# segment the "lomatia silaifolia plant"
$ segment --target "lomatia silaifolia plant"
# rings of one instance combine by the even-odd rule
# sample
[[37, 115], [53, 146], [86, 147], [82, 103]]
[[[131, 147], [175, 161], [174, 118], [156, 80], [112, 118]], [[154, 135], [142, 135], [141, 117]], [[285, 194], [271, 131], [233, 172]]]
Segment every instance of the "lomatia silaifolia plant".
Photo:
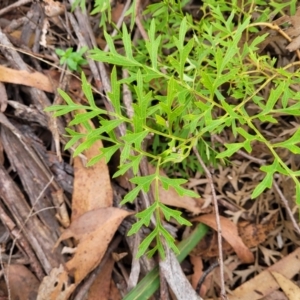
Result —
[[[135, 186], [123, 199], [122, 204], [135, 201], [141, 190], [147, 192], [154, 185], [154, 202], [144, 210], [136, 214], [138, 220], [132, 227], [129, 234], [135, 234], [143, 226], [149, 226], [152, 216], [156, 220], [154, 229], [142, 242], [139, 248], [138, 257], [148, 251], [151, 256], [157, 251], [164, 257], [164, 250], [160, 239], [165, 239], [170, 248], [178, 252], [172, 236], [163, 226], [162, 219], [170, 220], [174, 219], [180, 224], [191, 225], [181, 216], [181, 212], [163, 205], [159, 198], [159, 185], [166, 189], [173, 187], [179, 195], [198, 197], [195, 193], [182, 187], [186, 179], [168, 178], [160, 174], [160, 169], [176, 165], [187, 166], [197, 169], [197, 163], [192, 154], [192, 147], [197, 147], [204, 161], [208, 164], [222, 163], [241, 149], [251, 154], [253, 142], [264, 144], [273, 156], [273, 162], [260, 168], [265, 177], [252, 192], [253, 200], [272, 185], [274, 174], [278, 173], [292, 178], [296, 187], [296, 202], [300, 205], [300, 186], [298, 178], [300, 171], [292, 170], [278, 155], [277, 148], [285, 148], [292, 153], [300, 154], [300, 149], [297, 145], [300, 139], [300, 128], [296, 129], [289, 139], [273, 144], [261, 131], [257, 124], [268, 123], [277, 123], [278, 116], [287, 115], [300, 116], [300, 94], [292, 86], [299, 84], [299, 72], [289, 72], [290, 65], [277, 69], [275, 59], [260, 54], [259, 47], [268, 34], [259, 35], [259, 24], [268, 24], [268, 12], [261, 5], [260, 18], [253, 22], [252, 15], [256, 7], [249, 5], [247, 12], [232, 2], [232, 6], [220, 1], [204, 1], [201, 20], [196, 20], [183, 10], [183, 4], [169, 0], [150, 5], [145, 12], [151, 16], [144, 24], [150, 39], [139, 41], [135, 44], [131, 39], [130, 28], [123, 24], [120, 34], [113, 38], [104, 29], [104, 35], [110, 51], [105, 52], [100, 49], [89, 50], [89, 58], [112, 65], [111, 92], [107, 95], [114, 108], [114, 113], [109, 113], [95, 104], [91, 88], [82, 72], [82, 88], [88, 102], [87, 106], [76, 103], [63, 90], [59, 91], [66, 104], [50, 107], [47, 111], [55, 111], [57, 117], [74, 111], [74, 117], [66, 130], [70, 137], [66, 150], [81, 141], [74, 153], [74, 157], [81, 153], [99, 139], [106, 141], [109, 146], [102, 149], [97, 156], [91, 159], [87, 165], [93, 165], [103, 158], [108, 162], [116, 152], [120, 151], [120, 162], [118, 171], [113, 175], [116, 177], [124, 174], [131, 168], [136, 177], [129, 179]], [[121, 87], [127, 85], [133, 96], [133, 118], [128, 118], [122, 102]], [[210, 136], [219, 134], [229, 129], [239, 142], [220, 145], [211, 143]], [[155, 166], [155, 172], [147, 176], [138, 176], [139, 165], [144, 156]], [[118, 139], [114, 131], [122, 123], [126, 125], [126, 133]], [[91, 129], [87, 121], [97, 117], [100, 124], [99, 128]], [[82, 123], [87, 130], [86, 134], [79, 133], [71, 127]], [[150, 136], [154, 142], [152, 148], [144, 149], [143, 143]], [[129, 75], [126, 79], [119, 76], [121, 69], [126, 69]], [[279, 13], [283, 6], [274, 2], [274, 8]], [[123, 44], [123, 49], [116, 49], [116, 42]], [[155, 240], [155, 246], [149, 250], [149, 246]], [[268, 94], [261, 92], [268, 89]], [[247, 39], [250, 34], [253, 38]]]

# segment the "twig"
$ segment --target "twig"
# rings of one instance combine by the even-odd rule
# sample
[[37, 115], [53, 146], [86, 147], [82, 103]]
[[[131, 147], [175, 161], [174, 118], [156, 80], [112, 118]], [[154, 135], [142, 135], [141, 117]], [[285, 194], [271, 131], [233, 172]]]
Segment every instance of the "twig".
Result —
[[26, 4], [32, 2], [32, 0], [20, 0], [12, 4], [11, 5], [6, 7], [1, 10], [0, 11], [0, 16], [18, 7]]
[[219, 261], [216, 261], [210, 265], [208, 269], [204, 271], [198, 282], [195, 290], [197, 294], [200, 294], [201, 287], [206, 278], [209, 274], [211, 272], [217, 267], [220, 265]]
[[145, 30], [141, 21], [140, 8], [141, 0], [136, 0], [135, 7], [135, 22], [142, 36], [145, 41], [149, 41], [149, 38], [147, 32]]
[[274, 179], [273, 181], [273, 185], [279, 196], [285, 207], [290, 218], [295, 229], [298, 233], [300, 236], [300, 229], [297, 223], [289, 206], [288, 201], [285, 196], [284, 196], [277, 183]]
[[193, 150], [197, 158], [205, 173], [212, 190], [212, 197], [213, 203], [215, 210], [216, 223], [217, 227], [218, 245], [219, 256], [220, 272], [221, 294], [221, 299], [224, 300], [228, 299], [226, 295], [224, 276], [224, 265], [223, 261], [222, 242], [222, 234], [220, 221], [219, 214], [218, 202], [217, 200], [215, 188], [214, 186], [212, 177], [210, 172], [203, 161], [196, 146], [193, 146]]

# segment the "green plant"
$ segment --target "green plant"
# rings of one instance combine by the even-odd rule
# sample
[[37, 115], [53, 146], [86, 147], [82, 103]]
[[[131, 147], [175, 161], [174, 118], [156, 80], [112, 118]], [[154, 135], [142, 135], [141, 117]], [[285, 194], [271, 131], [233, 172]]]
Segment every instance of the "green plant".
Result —
[[87, 51], [87, 47], [84, 47], [79, 50], [80, 51], [74, 52], [73, 53], [73, 48], [69, 48], [65, 50], [65, 51], [61, 49], [57, 49], [55, 50], [56, 54], [60, 56], [60, 65], [62, 65], [66, 63], [69, 69], [73, 71], [80, 71], [82, 66], [87, 64], [87, 59], [86, 61], [83, 57], [83, 54]]
[[[178, 253], [173, 237], [163, 228], [161, 213], [168, 221], [172, 218], [181, 224], [190, 225], [188, 221], [182, 218], [180, 212], [167, 207], [160, 202], [158, 190], [160, 182], [166, 190], [171, 186], [181, 195], [198, 196], [193, 192], [181, 187], [187, 180], [161, 176], [158, 169], [184, 162], [190, 157], [193, 146], [199, 147], [204, 160], [209, 164], [214, 158], [227, 159], [242, 148], [251, 154], [253, 142], [264, 144], [273, 156], [273, 163], [260, 167], [266, 174], [264, 178], [252, 193], [252, 198], [256, 198], [267, 188], [271, 187], [275, 172], [292, 178], [296, 187], [296, 202], [300, 205], [300, 185], [298, 179], [300, 171], [292, 170], [280, 157], [276, 149], [284, 148], [293, 153], [300, 154], [300, 147], [296, 146], [300, 137], [300, 130], [296, 129], [289, 139], [281, 142], [274, 142], [264, 135], [259, 124], [276, 123], [282, 115], [300, 116], [300, 93], [294, 90], [293, 86], [299, 83], [299, 72], [289, 72], [289, 66], [277, 68], [275, 59], [259, 54], [258, 47], [267, 35], [255, 34], [258, 25], [252, 21], [251, 16], [256, 8], [251, 1], [246, 2], [244, 7], [239, 7], [237, 1], [233, 1], [230, 7], [224, 1], [214, 5], [205, 0], [202, 9], [203, 16], [198, 22], [182, 10], [182, 3], [170, 0], [153, 4], [145, 11], [154, 17], [144, 25], [148, 32], [149, 40], [133, 44], [127, 28], [123, 23], [121, 38], [124, 48], [124, 55], [117, 51], [113, 38], [104, 30], [105, 37], [110, 50], [107, 52], [97, 49], [90, 51], [90, 58], [114, 65], [111, 75], [111, 92], [107, 95], [114, 108], [114, 113], [109, 113], [95, 105], [91, 88], [82, 73], [83, 90], [90, 105], [78, 105], [63, 91], [58, 92], [66, 100], [66, 105], [54, 106], [47, 109], [61, 115], [74, 111], [76, 115], [69, 125], [83, 124], [87, 130], [87, 134], [81, 134], [68, 127], [67, 131], [71, 138], [65, 148], [68, 149], [83, 137], [84, 141], [76, 148], [74, 155], [78, 155], [99, 139], [107, 141], [111, 144], [89, 162], [90, 166], [105, 157], [108, 162], [113, 154], [121, 150], [119, 169], [114, 176], [121, 176], [131, 167], [136, 177], [130, 180], [136, 187], [123, 198], [122, 204], [134, 201], [141, 190], [148, 192], [152, 183], [155, 187], [154, 191], [155, 201], [146, 209], [136, 214], [139, 221], [134, 225], [128, 234], [134, 234], [143, 226], [149, 226], [152, 216], [155, 216], [156, 226], [140, 245], [138, 256], [146, 252], [153, 240], [157, 243], [147, 254], [152, 255], [157, 251], [164, 257], [164, 250], [161, 243], [161, 238], [165, 239], [170, 247]], [[134, 115], [132, 119], [127, 117], [121, 100], [120, 87], [125, 84], [131, 89], [134, 99], [133, 107]], [[212, 145], [209, 136], [221, 134], [224, 130], [230, 130], [238, 142], [225, 144], [226, 150], [219, 145]], [[155, 173], [144, 177], [137, 176], [139, 165], [143, 157], [147, 157], [156, 168]], [[153, 136], [164, 145], [151, 151], [145, 150], [142, 145], [146, 138]], [[118, 140], [113, 130], [122, 123], [126, 124], [127, 133]], [[260, 25], [271, 26], [261, 0]], [[95, 117], [99, 117], [100, 127], [94, 130], [89, 127], [87, 121]], [[118, 68], [127, 68], [130, 77], [120, 79], [117, 72]], [[292, 3], [280, 6], [273, 1], [274, 6], [279, 11]], [[244, 38], [253, 33], [253, 37], [249, 42]], [[86, 112], [75, 112], [85, 108]]]

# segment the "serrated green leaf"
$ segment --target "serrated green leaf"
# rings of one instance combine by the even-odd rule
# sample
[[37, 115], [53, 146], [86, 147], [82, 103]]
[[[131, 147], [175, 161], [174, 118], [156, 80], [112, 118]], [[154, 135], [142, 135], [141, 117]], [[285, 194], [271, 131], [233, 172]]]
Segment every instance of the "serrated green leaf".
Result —
[[286, 148], [292, 152], [296, 154], [300, 154], [300, 148], [295, 145], [300, 143], [300, 129], [298, 129], [293, 135], [292, 137], [285, 141], [279, 143], [273, 144], [273, 147], [281, 147]]
[[85, 75], [83, 71], [81, 74], [82, 85], [82, 89], [89, 103], [92, 108], [96, 108], [97, 107], [94, 100], [93, 93], [91, 87], [92, 86], [88, 83]]
[[126, 56], [131, 59], [134, 59], [132, 55], [132, 45], [130, 36], [128, 32], [127, 27], [125, 23], [125, 21], [122, 26], [122, 37], [123, 43], [125, 50]]
[[226, 144], [227, 143], [223, 144], [226, 146], [227, 150], [224, 151], [218, 154], [217, 154], [216, 158], [220, 158], [219, 159], [232, 156], [235, 153], [239, 150], [244, 146], [244, 143], [236, 143]]
[[157, 124], [162, 125], [164, 127], [168, 126], [167, 125], [166, 120], [159, 115], [156, 114], [155, 117]]
[[141, 154], [137, 156], [131, 158], [132, 162], [131, 161], [133, 173], [135, 176], [138, 172], [140, 163], [143, 157], [143, 155]]
[[[90, 111], [92, 112], [78, 113], [77, 113], [73, 119], [69, 124], [71, 126], [81, 124], [84, 122], [88, 121], [99, 115], [99, 111]], [[106, 111], [103, 111], [103, 113], [106, 113]]]
[[66, 92], [60, 89], [57, 90], [61, 97], [65, 100], [67, 104], [71, 105], [75, 105], [75, 103]]
[[272, 110], [274, 106], [277, 102], [279, 98], [283, 92], [286, 88], [286, 84], [283, 80], [282, 82], [280, 82], [278, 86], [275, 88], [271, 90], [269, 97], [266, 103], [265, 110], [262, 112], [267, 113]]
[[93, 138], [87, 139], [80, 144], [75, 150], [73, 154], [74, 158], [75, 157], [81, 153], [85, 150], [90, 148], [94, 143], [100, 140], [100, 137], [95, 137]]
[[248, 140], [244, 142], [244, 149], [249, 153], [253, 152], [252, 151], [252, 149], [251, 142]]
[[148, 134], [148, 132], [146, 129], [145, 131], [136, 133], [127, 133], [125, 136], [121, 137], [124, 141], [131, 144], [135, 144], [135, 146], [138, 150], [139, 149], [141, 148], [141, 144], [144, 139]]
[[299, 181], [296, 181], [295, 185], [296, 183], [296, 203], [299, 207], [300, 205], [300, 185]]
[[180, 62], [179, 67], [180, 65], [179, 71], [179, 75], [181, 80], [185, 79], [184, 78], [184, 71], [185, 65], [187, 62], [188, 57], [190, 53], [193, 48], [194, 44], [194, 40], [193, 38], [188, 41], [188, 42], [180, 51], [179, 49], [180, 55]]
[[64, 149], [66, 150], [70, 148], [82, 138], [86, 135], [84, 134], [78, 133], [70, 129], [66, 128], [66, 130], [71, 136], [72, 137], [65, 146]]
[[180, 186], [173, 186], [173, 187], [180, 196], [185, 196], [183, 195], [191, 197], [199, 198], [199, 195], [196, 193], [190, 190], [184, 188]]
[[138, 185], [139, 186], [141, 186], [145, 192], [148, 192], [151, 184], [154, 179], [156, 178], [156, 174], [150, 174], [152, 175], [142, 176], [135, 177], [129, 180], [131, 181], [131, 182]]
[[257, 117], [261, 122], [265, 122], [270, 123], [277, 124], [278, 122], [273, 116], [269, 115], [257, 115]]
[[63, 105], [56, 105], [50, 106], [44, 109], [45, 111], [49, 112], [53, 111], [54, 113], [55, 111], [54, 116], [59, 116], [64, 115], [70, 112], [83, 109], [89, 109], [89, 107], [85, 106], [78, 105], [74, 104], [75, 105], [67, 105], [69, 106]]
[[255, 136], [250, 134], [241, 127], [239, 127], [238, 129], [237, 127], [237, 132], [242, 136], [248, 141], [252, 141], [258, 139]]
[[139, 220], [139, 221], [133, 224], [131, 228], [127, 234], [129, 236], [130, 236], [137, 233], [144, 224], [143, 220]]
[[[121, 165], [126, 163], [126, 161], [129, 157], [131, 149], [131, 145], [129, 144], [125, 144], [123, 149], [122, 149], [120, 157], [120, 161]], [[124, 167], [122, 166], [121, 166], [122, 168]]]
[[256, 198], [267, 188], [271, 188], [273, 181], [273, 173], [269, 172], [271, 173], [267, 173], [263, 180], [258, 184], [254, 190], [251, 195], [251, 199], [255, 199]]
[[187, 22], [186, 17], [184, 17], [181, 22], [180, 26], [179, 35], [179, 43], [177, 47], [178, 47], [179, 51], [183, 48], [185, 39], [185, 37], [187, 30]]
[[185, 179], [173, 179], [165, 177], [160, 175], [159, 178], [159, 179], [161, 182], [164, 189], [168, 190], [169, 186], [173, 187], [180, 196], [186, 195], [191, 197], [195, 197], [198, 198], [199, 196], [198, 194], [190, 190], [184, 188], [179, 185], [183, 184], [187, 182]]
[[160, 234], [162, 234], [166, 241], [168, 246], [169, 247], [178, 255], [180, 251], [179, 250], [176, 246], [174, 242], [175, 240], [171, 234], [162, 226], [160, 226], [159, 230]]
[[119, 115], [121, 115], [121, 111], [120, 96], [120, 85], [118, 82], [117, 78], [117, 74], [116, 67], [114, 66], [111, 73], [111, 84], [112, 92], [108, 92], [108, 96], [113, 105], [115, 112]]
[[151, 219], [151, 218], [153, 214], [156, 209], [156, 203], [154, 203], [146, 209], [136, 214], [136, 218], [137, 217], [143, 220], [145, 226], [148, 227], [150, 223]]
[[149, 41], [146, 41], [146, 47], [150, 57], [153, 69], [156, 70], [157, 70], [157, 63], [158, 59], [157, 58], [159, 45], [161, 44], [161, 38], [160, 34], [155, 40], [155, 19], [152, 19], [148, 33], [149, 37]]
[[[109, 46], [109, 52], [113, 55], [118, 55], [117, 51], [116, 51], [112, 37], [105, 31], [104, 32], [104, 36], [108, 46]], [[99, 54], [101, 53], [105, 54], [106, 53], [98, 48], [97, 48], [93, 50]], [[94, 57], [93, 59], [95, 59]]]
[[168, 207], [161, 203], [159, 203], [159, 207], [160, 207], [167, 221], [170, 221], [171, 216], [172, 217], [178, 222], [182, 225], [191, 226], [192, 224], [187, 220], [181, 217], [182, 212], [181, 211], [177, 211]]
[[124, 165], [120, 166], [120, 167], [118, 171], [114, 173], [113, 178], [116, 178], [125, 174], [131, 167], [131, 165], [129, 164]]
[[101, 52], [101, 50], [92, 50], [91, 55], [90, 57], [95, 60], [112, 64], [119, 66], [130, 67], [142, 67], [142, 65], [138, 62], [136, 60], [125, 57], [116, 53], [116, 54]]
[[157, 226], [142, 242], [139, 247], [139, 249], [136, 256], [138, 258], [140, 257], [146, 252], [150, 245], [152, 241], [156, 238], [157, 234]]
[[105, 158], [107, 164], [109, 162], [113, 154], [120, 149], [121, 145], [113, 145], [113, 146], [102, 148], [100, 149], [101, 153], [98, 155], [97, 155], [91, 159], [90, 160], [87, 164], [87, 166], [91, 166], [95, 164], [101, 160], [103, 158]]
[[123, 205], [129, 202], [133, 202], [137, 197], [142, 188], [143, 187], [137, 186], [128, 193], [126, 194], [124, 198], [121, 202], [120, 204]]
[[159, 178], [160, 181], [162, 182], [163, 188], [167, 190], [170, 186], [175, 187], [173, 186], [178, 186], [187, 182], [187, 180], [183, 179], [173, 179], [163, 176], [160, 175]]

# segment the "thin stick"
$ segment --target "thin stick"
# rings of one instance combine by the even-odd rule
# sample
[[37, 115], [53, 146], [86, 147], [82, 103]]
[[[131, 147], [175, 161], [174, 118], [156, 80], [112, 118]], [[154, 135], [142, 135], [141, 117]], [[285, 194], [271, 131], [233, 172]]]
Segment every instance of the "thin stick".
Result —
[[201, 287], [204, 282], [206, 278], [209, 274], [211, 272], [217, 267], [218, 267], [220, 263], [218, 262], [220, 261], [216, 261], [210, 265], [208, 269], [204, 271], [198, 282], [195, 290], [197, 294], [200, 294]]
[[300, 230], [299, 226], [296, 221], [291, 210], [289, 206], [288, 201], [283, 194], [278, 185], [276, 181], [274, 179], [273, 181], [273, 185], [279, 196], [285, 207], [290, 218], [295, 229], [298, 233], [300, 236]]
[[142, 36], [145, 41], [149, 41], [149, 38], [147, 33], [144, 28], [142, 23], [141, 18], [140, 10], [141, 0], [136, 0], [135, 9], [135, 22]]
[[12, 4], [11, 5], [6, 7], [1, 10], [0, 11], [0, 16], [18, 7], [26, 4], [32, 2], [32, 0], [20, 0]]
[[211, 174], [202, 159], [196, 146], [193, 146], [193, 150], [200, 164], [205, 172], [206, 176], [211, 187], [213, 204], [215, 209], [215, 215], [217, 228], [218, 244], [219, 260], [220, 268], [220, 272], [221, 294], [221, 299], [223, 300], [227, 300], [226, 292], [225, 288], [224, 271], [223, 253], [222, 250], [222, 233], [220, 221], [218, 203], [216, 195], [216, 193]]

